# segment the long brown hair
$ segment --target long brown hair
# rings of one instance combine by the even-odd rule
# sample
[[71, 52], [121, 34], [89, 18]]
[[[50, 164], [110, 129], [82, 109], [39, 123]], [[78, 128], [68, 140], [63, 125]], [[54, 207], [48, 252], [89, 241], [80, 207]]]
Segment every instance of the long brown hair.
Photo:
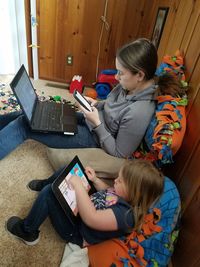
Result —
[[149, 40], [145, 38], [141, 38], [125, 45], [119, 49], [118, 48], [116, 56], [120, 63], [124, 68], [129, 70], [131, 73], [135, 74], [139, 72], [139, 71], [143, 71], [145, 75], [145, 80], [149, 80], [153, 78], [156, 70], [158, 58], [156, 49], [152, 42]]
[[154, 167], [152, 163], [148, 161], [140, 159], [135, 159], [133, 160], [127, 160], [124, 164], [122, 168], [122, 176], [128, 190], [128, 198], [133, 210], [135, 224], [134, 228], [136, 231], [140, 230], [143, 222], [144, 218], [153, 202], [157, 200], [160, 195], [162, 194], [164, 185], [164, 177], [158, 169]]

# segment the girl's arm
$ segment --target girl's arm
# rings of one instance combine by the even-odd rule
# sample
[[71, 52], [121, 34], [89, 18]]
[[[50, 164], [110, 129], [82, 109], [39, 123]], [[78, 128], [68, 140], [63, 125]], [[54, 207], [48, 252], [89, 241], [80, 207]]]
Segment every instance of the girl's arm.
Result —
[[97, 177], [95, 172], [94, 169], [90, 168], [92, 167], [87, 166], [85, 169], [85, 173], [87, 174], [89, 180], [92, 181], [94, 186], [97, 191], [106, 189], [110, 187], [110, 186], [103, 181], [99, 178]]
[[94, 229], [104, 231], [114, 231], [118, 229], [117, 222], [116, 218], [113, 211], [109, 208], [104, 210], [96, 210], [92, 202], [89, 197], [87, 192], [78, 176], [73, 176], [70, 178], [70, 182], [75, 190], [78, 209], [81, 218], [85, 224]]

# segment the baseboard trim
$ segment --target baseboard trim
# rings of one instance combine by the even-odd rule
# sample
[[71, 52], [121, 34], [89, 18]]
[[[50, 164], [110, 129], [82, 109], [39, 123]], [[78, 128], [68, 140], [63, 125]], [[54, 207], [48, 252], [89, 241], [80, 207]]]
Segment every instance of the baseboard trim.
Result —
[[55, 83], [47, 82], [49, 83], [44, 84], [47, 86], [61, 89], [69, 89], [69, 84], [64, 85]]

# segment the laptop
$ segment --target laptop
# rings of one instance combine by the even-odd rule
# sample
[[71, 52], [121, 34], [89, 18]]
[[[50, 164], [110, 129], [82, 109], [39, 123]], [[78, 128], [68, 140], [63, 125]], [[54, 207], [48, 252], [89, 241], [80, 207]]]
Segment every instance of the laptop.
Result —
[[38, 131], [46, 133], [50, 132], [54, 132], [66, 134], [73, 135], [77, 132], [77, 122], [75, 109], [67, 103], [59, 103], [52, 101], [40, 101], [35, 91], [24, 65], [22, 65], [18, 71], [14, 78], [10, 84], [10, 86], [17, 99], [19, 104], [21, 107], [30, 126], [33, 131]]
[[68, 181], [72, 175], [78, 175], [81, 180], [84, 186], [88, 192], [90, 194], [97, 191], [96, 190], [92, 183], [88, 178], [85, 172], [84, 168], [79, 159], [76, 155], [73, 160], [70, 163], [70, 164], [65, 167], [62, 172], [51, 185], [52, 189], [53, 192], [58, 201], [71, 222], [73, 225], [76, 221], [78, 216], [78, 211], [76, 197], [75, 192]]

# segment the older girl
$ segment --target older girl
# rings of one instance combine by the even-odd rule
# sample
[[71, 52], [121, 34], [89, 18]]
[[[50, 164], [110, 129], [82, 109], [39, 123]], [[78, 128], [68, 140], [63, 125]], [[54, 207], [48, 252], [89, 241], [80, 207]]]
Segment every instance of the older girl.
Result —
[[[0, 116], [0, 160], [4, 157], [27, 139], [33, 139], [53, 148], [79, 148], [100, 147], [110, 154], [117, 157], [126, 158], [132, 155], [139, 145], [149, 124], [155, 109], [154, 96], [157, 86], [154, 81], [154, 74], [156, 70], [157, 62], [157, 52], [153, 44], [149, 40], [142, 38], [126, 45], [117, 51], [116, 60], [116, 66], [117, 72], [116, 79], [120, 82], [111, 92], [107, 99], [104, 101], [97, 102], [91, 98], [89, 99], [93, 105], [92, 112], [88, 112], [82, 107], [82, 113], [78, 112], [78, 134], [71, 136], [67, 136], [59, 134], [32, 132], [24, 116], [20, 113], [9, 114]], [[167, 78], [166, 84], [169, 82]]]

